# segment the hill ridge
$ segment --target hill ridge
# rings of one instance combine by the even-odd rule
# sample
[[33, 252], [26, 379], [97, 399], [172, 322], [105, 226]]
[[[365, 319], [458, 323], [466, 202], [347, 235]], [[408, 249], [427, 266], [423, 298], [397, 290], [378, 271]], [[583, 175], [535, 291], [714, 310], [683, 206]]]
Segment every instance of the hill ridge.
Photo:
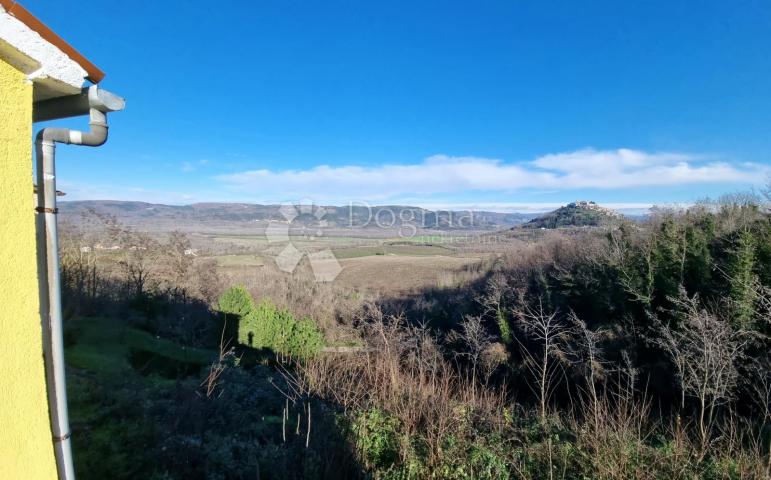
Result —
[[624, 219], [623, 215], [609, 208], [603, 207], [593, 201], [583, 200], [577, 200], [546, 214], [542, 215], [527, 222], [522, 225], [523, 228], [534, 228], [551, 229], [569, 227], [602, 226]]
[[[104, 215], [113, 215], [124, 223], [139, 226], [159, 226], [165, 223], [183, 223], [204, 226], [217, 224], [246, 225], [266, 224], [272, 221], [287, 221], [281, 210], [282, 204], [257, 204], [238, 202], [201, 202], [185, 205], [172, 205], [135, 201], [107, 200], [77, 200], [59, 202], [59, 207], [64, 219], [79, 224], [91, 211]], [[418, 223], [424, 228], [443, 230], [484, 230], [509, 228], [532, 219], [536, 214], [475, 211], [470, 218], [467, 210], [433, 210], [407, 205], [387, 205], [365, 206], [358, 205], [334, 206], [320, 205], [324, 210], [324, 218], [329, 226], [342, 228], [390, 225], [395, 226]], [[293, 221], [299, 224], [312, 223], [318, 220], [311, 214], [305, 214], [305, 209], [298, 209], [299, 216]]]

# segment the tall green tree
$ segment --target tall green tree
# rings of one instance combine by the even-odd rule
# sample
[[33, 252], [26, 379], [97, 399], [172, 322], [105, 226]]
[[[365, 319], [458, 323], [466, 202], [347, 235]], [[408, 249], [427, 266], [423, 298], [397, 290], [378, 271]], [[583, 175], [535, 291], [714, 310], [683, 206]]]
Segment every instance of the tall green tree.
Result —
[[707, 214], [687, 225], [685, 231], [687, 248], [683, 276], [683, 285], [690, 294], [698, 293], [705, 294], [711, 283], [712, 271], [714, 261], [710, 247], [715, 237], [715, 224], [713, 215]]
[[653, 252], [655, 297], [659, 306], [664, 305], [669, 298], [677, 295], [684, 278], [685, 264], [687, 248], [687, 237], [681, 224], [670, 217], [664, 220], [655, 234], [655, 246]]
[[756, 240], [751, 230], [745, 228], [739, 232], [734, 241], [729, 254], [728, 272], [729, 292], [733, 307], [733, 320], [735, 325], [744, 328], [749, 328], [754, 316], [757, 297], [757, 288], [758, 278], [754, 271]]

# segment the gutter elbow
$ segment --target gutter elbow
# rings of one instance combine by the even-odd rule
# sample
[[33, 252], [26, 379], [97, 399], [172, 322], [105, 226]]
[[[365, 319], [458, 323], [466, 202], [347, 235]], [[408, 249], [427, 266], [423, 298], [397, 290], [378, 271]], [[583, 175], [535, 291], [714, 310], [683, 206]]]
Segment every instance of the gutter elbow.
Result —
[[60, 143], [96, 147], [103, 145], [107, 141], [108, 135], [108, 127], [106, 118], [106, 114], [92, 107], [90, 114], [90, 131], [86, 132], [60, 128], [45, 128], [39, 131], [36, 138], [36, 143], [40, 144], [51, 143]]
[[97, 147], [106, 143], [108, 136], [108, 126], [101, 124], [91, 124], [91, 131], [83, 133], [81, 132], [76, 132], [81, 134], [78, 142], [71, 142], [79, 145]]
[[108, 135], [108, 126], [106, 113], [96, 108], [92, 107], [89, 113], [90, 119], [89, 123], [90, 127], [90, 132], [84, 133], [82, 135], [82, 141], [80, 145], [97, 147], [102, 145], [107, 141]]
[[40, 144], [43, 143], [48, 143], [53, 144], [54, 142], [59, 143], [71, 143], [69, 140], [71, 131], [69, 129], [57, 128], [44, 128], [38, 132], [36, 139], [36, 143]]

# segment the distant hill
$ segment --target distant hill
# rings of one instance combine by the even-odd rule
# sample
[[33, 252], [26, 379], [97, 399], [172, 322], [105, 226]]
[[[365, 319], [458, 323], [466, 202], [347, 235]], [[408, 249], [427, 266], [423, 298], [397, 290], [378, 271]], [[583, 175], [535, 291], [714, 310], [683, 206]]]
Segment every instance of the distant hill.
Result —
[[[205, 227], [230, 227], [266, 225], [270, 222], [287, 221], [281, 210], [282, 206], [240, 203], [200, 203], [179, 206], [130, 201], [95, 200], [91, 201], [63, 201], [58, 204], [63, 219], [73, 223], [81, 223], [93, 212], [104, 215], [113, 215], [124, 224], [156, 230], [166, 230], [175, 228], [186, 229]], [[330, 228], [378, 228], [378, 224], [397, 227], [403, 224], [413, 224], [427, 229], [446, 230], [491, 230], [505, 228], [521, 224], [535, 217], [533, 214], [474, 211], [471, 217], [467, 211], [432, 211], [417, 207], [392, 205], [365, 207], [367, 206], [323, 206], [323, 214], [318, 213], [317, 207], [306, 206], [297, 209], [299, 216], [291, 222], [298, 226], [316, 224], [320, 219]]]
[[602, 207], [591, 201], [576, 201], [546, 214], [531, 220], [522, 225], [523, 228], [542, 228], [551, 229], [567, 227], [602, 226], [620, 220], [624, 216], [613, 210]]

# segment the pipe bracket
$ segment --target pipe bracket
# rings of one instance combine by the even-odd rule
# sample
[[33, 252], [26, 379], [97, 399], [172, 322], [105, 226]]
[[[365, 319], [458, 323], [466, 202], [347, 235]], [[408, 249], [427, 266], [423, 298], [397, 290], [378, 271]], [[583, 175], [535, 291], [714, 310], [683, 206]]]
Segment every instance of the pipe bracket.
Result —
[[47, 213], [58, 214], [58, 208], [39, 207], [35, 207], [35, 211], [39, 213]]
[[54, 442], [57, 443], [59, 443], [65, 441], [71, 437], [71, 433], [69, 432], [62, 436], [54, 436], [52, 437]]

